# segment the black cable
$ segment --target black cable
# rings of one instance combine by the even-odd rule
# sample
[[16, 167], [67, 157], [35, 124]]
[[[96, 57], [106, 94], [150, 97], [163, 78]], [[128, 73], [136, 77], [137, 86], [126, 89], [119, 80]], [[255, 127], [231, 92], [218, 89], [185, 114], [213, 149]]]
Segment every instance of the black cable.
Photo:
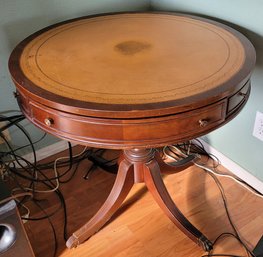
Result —
[[26, 137], [29, 142], [30, 147], [31, 146], [33, 154], [34, 159], [34, 163], [36, 166], [36, 154], [35, 150], [34, 145], [28, 133], [18, 122], [25, 118], [23, 115], [22, 119], [17, 119], [11, 122], [5, 126], [1, 128], [1, 132], [13, 125], [17, 126], [20, 130]]
[[105, 160], [104, 158], [93, 155], [92, 154], [89, 158], [90, 161], [96, 166], [101, 168], [106, 171], [111, 173], [116, 174], [118, 170], [118, 164], [116, 163], [109, 165], [108, 164], [119, 158], [115, 158], [111, 160]]
[[240, 241], [240, 239], [237, 235], [230, 232], [225, 232], [221, 234], [214, 240], [213, 244], [215, 245], [219, 240], [223, 240], [224, 238], [222, 237], [233, 237], [239, 241]]
[[[11, 173], [9, 173], [9, 176], [11, 176], [13, 180], [16, 184], [18, 188], [20, 188], [21, 191], [25, 192], [27, 191], [23, 188], [25, 187], [21, 185], [18, 180], [17, 180], [15, 175]], [[19, 201], [17, 203], [17, 207], [20, 208], [22, 204], [26, 201], [27, 197], [26, 196], [24, 197]], [[30, 189], [31, 184], [30, 182], [30, 185], [26, 187], [29, 187]], [[34, 193], [33, 191], [33, 195], [34, 197]]]
[[[6, 144], [9, 148], [12, 153], [12, 155], [15, 159], [15, 160], [21, 168], [22, 168], [29, 173], [31, 172], [28, 169], [22, 165], [18, 158], [18, 157], [27, 163], [29, 163], [34, 167], [36, 166], [32, 164], [23, 158], [15, 154], [12, 147], [9, 143], [7, 139], [3, 136], [0, 133], [0, 137], [4, 140]], [[29, 180], [33, 181], [32, 178], [25, 176], [24, 177], [25, 179], [29, 179]], [[11, 169], [9, 170], [15, 172], [19, 174], [20, 173], [16, 172], [16, 169]], [[33, 171], [33, 174], [35, 174], [35, 168]]]
[[227, 201], [224, 192], [224, 190], [221, 183], [215, 175], [211, 173], [204, 170], [206, 173], [212, 177], [218, 187], [219, 190], [223, 201], [224, 206], [229, 222], [231, 226], [234, 231], [236, 237], [243, 247], [244, 247], [248, 254], [249, 254], [253, 257], [256, 257], [252, 251], [250, 251], [246, 245], [242, 240], [234, 223], [233, 222], [231, 217], [229, 211], [227, 204]]
[[[33, 142], [31, 143], [34, 145], [38, 143], [44, 139], [47, 135], [47, 133], [44, 133], [40, 138]], [[27, 145], [22, 146], [15, 149], [14, 148], [14, 152], [18, 151], [27, 147], [31, 146], [31, 144], [27, 144]]]
[[63, 183], [61, 184], [65, 183], [63, 184], [67, 183], [72, 180], [72, 179], [76, 173], [81, 162], [79, 161], [76, 165], [72, 173], [69, 178], [68, 178], [64, 180], [59, 179], [59, 183]]
[[25, 119], [24, 115], [23, 117], [17, 118], [13, 120], [12, 120], [9, 121], [8, 119], [9, 123], [0, 128], [0, 132], [2, 132], [15, 124]]
[[[111, 173], [116, 173], [118, 166], [116, 163], [108, 165], [119, 158], [115, 158], [111, 160], [107, 160], [100, 158], [99, 159], [93, 155], [91, 153], [88, 149], [85, 153], [80, 156], [76, 158], [72, 158], [72, 165], [76, 163], [80, 163], [83, 160], [87, 159], [87, 158], [94, 163], [94, 164]], [[66, 171], [62, 173], [57, 176], [49, 177], [47, 179], [43, 179], [37, 178], [38, 179], [33, 179], [34, 182], [46, 182], [55, 180], [60, 179], [65, 176], [69, 173], [70, 169], [67, 169]], [[46, 167], [42, 167], [38, 165], [37, 166], [33, 166], [33, 164], [28, 162], [28, 167], [26, 167], [27, 171], [32, 169], [38, 171], [42, 169], [46, 169]], [[13, 154], [16, 160], [20, 157], [14, 153]], [[66, 163], [68, 166], [68, 161], [63, 163], [62, 168]], [[58, 167], [62, 166], [59, 163], [58, 162]], [[28, 177], [24, 175], [24, 178], [27, 179]], [[73, 171], [73, 174], [75, 174], [75, 171]], [[54, 164], [52, 164], [53, 168]]]
[[[201, 141], [197, 139], [194, 139], [194, 141], [197, 141], [201, 146], [201, 148], [197, 148], [201, 151], [196, 151], [195, 153], [202, 155], [204, 154], [206, 156], [213, 161], [213, 167], [214, 169], [218, 167], [220, 163], [220, 162], [219, 158], [212, 154], [207, 152], [204, 147]], [[251, 189], [258, 194], [263, 196], [263, 194], [254, 188], [246, 182], [241, 179], [237, 177], [235, 177], [235, 179], [242, 183]], [[194, 143], [191, 144], [194, 146], [196, 146], [196, 144]], [[193, 153], [192, 149], [191, 152]]]
[[1, 114], [0, 117], [0, 122], [7, 121], [12, 121], [10, 120], [21, 118], [25, 116], [22, 114], [10, 116], [11, 117], [5, 116]]
[[[67, 212], [65, 200], [60, 190], [57, 189], [53, 191], [57, 196], [61, 205], [50, 213], [45, 212], [40, 204], [41, 202], [36, 197], [35, 183], [41, 183], [46, 187], [50, 189], [56, 188], [56, 186], [53, 182], [53, 180], [59, 180], [60, 183], [66, 183], [72, 179], [76, 173], [81, 160], [87, 159], [94, 159], [96, 165], [103, 168], [111, 170], [114, 166], [114, 173], [116, 173], [116, 164], [112, 164], [113, 160], [99, 159], [95, 157], [104, 153], [105, 149], [89, 150], [91, 149], [85, 151], [76, 157], [73, 157], [71, 144], [68, 143], [69, 158], [67, 160], [58, 162], [56, 167], [58, 168], [68, 166], [66, 171], [62, 172], [56, 176], [49, 177], [42, 171], [54, 167], [54, 160], [48, 163], [40, 164], [36, 164], [36, 153], [34, 145], [45, 137], [45, 133], [41, 138], [34, 142], [33, 142], [25, 129], [19, 124], [25, 117], [22, 115], [16, 115], [9, 117], [0, 116], [0, 121], [5, 121], [9, 123], [0, 128], [0, 136], [6, 144], [8, 151], [0, 151], [0, 165], [5, 164], [4, 168], [14, 180], [17, 186], [22, 190], [24, 190], [22, 185], [18, 182], [17, 178], [21, 178], [29, 182], [29, 186], [27, 186], [33, 193], [34, 197], [33, 202], [43, 210], [44, 215], [34, 217], [22, 218], [25, 220], [34, 221], [48, 219], [54, 234], [55, 244], [55, 253], [57, 250], [57, 241], [54, 227], [50, 219], [55, 214], [62, 208], [64, 217], [63, 228], [64, 240], [67, 241]], [[28, 140], [29, 144], [15, 148], [11, 144], [4, 136], [3, 131], [11, 127], [12, 126], [16, 126]], [[30, 146], [34, 157], [33, 164], [17, 154], [18, 151]], [[13, 160], [7, 166], [3, 158], [7, 156], [11, 156]], [[18, 206], [22, 205], [27, 200], [25, 197], [19, 201]], [[61, 178], [68, 175], [66, 174], [70, 174], [69, 178], [62, 180]], [[18, 164], [19, 168], [15, 168], [14, 161]], [[74, 164], [76, 165], [72, 171], [72, 169]]]
[[[32, 191], [35, 196], [34, 182], [39, 182], [52, 190], [55, 186], [55, 185], [41, 170], [37, 168], [36, 161], [36, 154], [34, 146], [35, 142], [33, 142], [25, 129], [18, 123], [24, 119], [24, 115], [18, 115], [11, 117], [3, 117], [1, 114], [0, 121], [10, 122], [4, 126], [0, 127], [0, 136], [8, 147], [8, 151], [5, 152], [1, 151], [0, 154], [0, 162], [14, 180], [17, 186], [23, 191], [23, 186], [17, 181], [16, 176], [20, 177], [30, 182], [29, 189], [30, 187]], [[62, 205], [64, 220], [63, 229], [64, 239], [66, 242], [67, 238], [67, 213], [65, 201], [63, 195], [58, 189], [53, 192], [59, 197], [60, 206], [56, 210], [51, 213], [47, 213], [41, 206], [38, 200], [34, 197], [33, 201], [42, 211], [45, 215], [40, 217], [28, 218], [22, 218], [28, 220], [38, 220], [47, 219], [49, 222], [53, 232], [54, 236], [55, 247], [54, 252], [55, 257], [57, 250], [57, 238], [55, 233], [55, 229], [50, 219], [51, 215], [52, 216], [60, 210]], [[12, 126], [16, 126], [23, 134], [29, 142], [29, 144], [15, 149], [11, 145], [2, 133], [5, 130]], [[15, 152], [27, 146], [31, 146], [32, 151], [34, 158], [33, 163], [29, 162]], [[12, 166], [12, 161], [7, 166], [2, 158], [6, 156], [12, 156], [20, 168], [19, 170]], [[69, 161], [64, 163], [65, 165], [69, 163], [69, 171], [72, 167], [73, 163], [72, 158], [72, 148], [69, 142]], [[22, 200], [18, 201], [18, 208], [27, 199], [23, 198]], [[39, 180], [36, 175], [38, 173], [45, 179]], [[45, 135], [44, 134], [37, 142], [43, 139]], [[24, 174], [20, 171], [26, 171], [27, 175]], [[13, 176], [10, 174], [15, 174]]]
[[[72, 165], [81, 161], [88, 158], [91, 153], [92, 152], [88, 149], [80, 155], [76, 157], [72, 157], [71, 164]], [[43, 164], [38, 164], [37, 167], [38, 170], [44, 170], [49, 169], [54, 167], [54, 161], [51, 162]], [[69, 165], [69, 160], [62, 161], [62, 160], [58, 162], [56, 166], [57, 168], [64, 167]], [[64, 173], [59, 175], [60, 176], [50, 177], [49, 180], [56, 180], [66, 175], [66, 172], [62, 172]], [[68, 170], [69, 172], [69, 169]]]
[[[33, 201], [44, 213], [46, 215], [40, 218], [30, 218], [20, 217], [24, 220], [29, 220], [34, 221], [38, 220], [47, 219], [51, 227], [53, 233], [54, 239], [54, 251], [53, 256], [55, 257], [56, 255], [58, 246], [57, 245], [57, 238], [54, 226], [50, 219], [50, 217], [56, 213], [57, 211], [55, 211], [51, 214], [47, 214], [47, 212], [38, 204], [36, 200], [33, 200]], [[19, 182], [15, 179], [14, 180], [19, 188], [23, 191], [25, 191], [24, 189]], [[23, 202], [25, 198], [21, 199], [23, 200], [18, 201], [18, 209], [20, 206]], [[8, 174], [12, 176], [12, 173]], [[14, 175], [13, 178], [15, 178]], [[59, 209], [60, 209], [59, 207], [58, 211]]]
[[[56, 193], [58, 197], [60, 200], [63, 211], [64, 217], [64, 236], [65, 242], [67, 239], [67, 213], [65, 201], [63, 196], [59, 189], [57, 189], [53, 192]], [[60, 206], [58, 209], [54, 211], [50, 214], [48, 214], [48, 216], [39, 217], [35, 218], [25, 218], [28, 220], [41, 220], [52, 216], [58, 212], [60, 208]], [[55, 187], [55, 183], [54, 185], [53, 182], [50, 181], [51, 186], [45, 182], [41, 181], [41, 182], [49, 188], [52, 189]], [[23, 175], [18, 172], [16, 172], [13, 170], [11, 171], [15, 173], [15, 174], [23, 178], [30, 180], [31, 179]], [[45, 174], [41, 174], [44, 176], [45, 176]]]
[[[10, 171], [17, 176], [27, 180], [31, 182], [32, 181], [36, 181], [35, 179], [24, 175], [19, 172], [14, 168], [9, 168]], [[47, 182], [43, 181], [38, 181], [36, 182], [40, 182], [42, 183], [50, 189], [54, 189], [55, 185], [56, 184], [54, 184], [50, 181], [48, 182], [52, 185], [49, 185]], [[49, 215], [50, 218], [52, 216], [59, 211], [60, 207], [58, 209], [54, 211], [50, 214]], [[42, 217], [38, 218], [33, 218], [35, 219], [28, 218], [28, 220], [38, 220], [45, 219], [45, 217]], [[29, 163], [26, 159], [25, 159], [22, 160]], [[56, 193], [58, 190], [53, 191]], [[58, 193], [59, 198], [60, 200], [60, 198], [59, 194], [61, 193]], [[43, 175], [45, 176], [44, 173]], [[20, 158], [22, 158], [21, 156]]]
[[[58, 167], [56, 168], [68, 166], [70, 163], [70, 166], [66, 171], [61, 174], [57, 175], [59, 176], [50, 177], [46, 180], [40, 179], [36, 179], [35, 182], [39, 182], [44, 181], [46, 182], [50, 180], [56, 180], [61, 178], [65, 176], [71, 169], [73, 164], [81, 161], [88, 158], [89, 159], [90, 159], [91, 151], [90, 149], [85, 151], [84, 153], [78, 156], [73, 158], [72, 155], [72, 151], [69, 147], [70, 155], [70, 156], [69, 160], [63, 161], [59, 161], [56, 166]], [[36, 169], [38, 172], [41, 168], [43, 170], [53, 168], [54, 164], [54, 161], [48, 163], [37, 165], [37, 167], [31, 164], [27, 167], [26, 168], [28, 170], [32, 170], [34, 173]], [[21, 169], [24, 169], [25, 167], [21, 165], [21, 164], [18, 159], [19, 159], [19, 156], [15, 154], [14, 155], [14, 150], [10, 150], [9, 153], [9, 155], [13, 155], [13, 156], [16, 160], [20, 166]], [[109, 167], [105, 165], [106, 163], [101, 163], [96, 160], [95, 161], [97, 165], [102, 164], [103, 168], [107, 169]], [[7, 144], [9, 148], [9, 149], [13, 148], [7, 142]], [[112, 160], [108, 161], [107, 162], [107, 163], [112, 161]]]
[[[48, 221], [51, 227], [54, 239], [53, 242], [54, 240], [54, 244], [53, 257], [56, 257], [58, 246], [58, 242], [55, 228], [50, 218], [47, 214], [45, 210], [36, 202], [34, 202], [45, 215], [48, 218], [46, 218]], [[21, 219], [26, 220], [27, 220], [29, 219], [23, 218]]]
[[[215, 175], [203, 169], [204, 171], [212, 177], [218, 187], [219, 190], [222, 198], [226, 213], [227, 216], [230, 224], [235, 234], [229, 233], [223, 233], [217, 237], [215, 241], [213, 243], [213, 247], [221, 237], [225, 235], [232, 236], [236, 238], [244, 248], [245, 249], [248, 256], [256, 257], [253, 252], [249, 250], [246, 244], [241, 239], [237, 229], [231, 218], [227, 204], [227, 201], [224, 192], [223, 186]], [[195, 144], [195, 143], [189, 141], [185, 143], [175, 145], [175, 147], [179, 149], [181, 151], [187, 156], [190, 154], [197, 154], [204, 155], [209, 158], [213, 160], [213, 166], [216, 167], [220, 164], [219, 160], [217, 157], [213, 156], [206, 151], [202, 143], [198, 140], [196, 140], [200, 145], [200, 146]], [[203, 255], [202, 257], [217, 256], [229, 256], [240, 257], [240, 256], [228, 254], [212, 254], [212, 249], [207, 255]], [[173, 155], [174, 154], [178, 154], [176, 153], [170, 149]], [[190, 152], [189, 151], [189, 147], [191, 147]]]
[[[11, 155], [16, 159], [14, 160], [20, 164], [21, 164], [19, 160], [20, 159], [29, 165], [26, 167], [22, 167], [18, 169], [15, 169], [14, 172], [18, 172], [22, 170], [26, 170], [29, 174], [33, 169], [33, 171], [35, 170], [39, 172], [42, 171], [42, 170], [37, 167], [39, 166], [34, 166], [33, 164], [29, 162], [25, 159], [18, 155], [14, 153]], [[68, 170], [57, 176], [51, 177], [46, 177], [45, 179], [35, 178], [29, 177], [25, 175], [20, 175], [25, 179], [29, 179], [35, 182], [47, 182], [59, 179], [66, 175], [68, 172]], [[39, 173], [42, 174], [43, 174], [43, 172]], [[77, 160], [78, 162], [81, 160]], [[84, 157], [83, 159], [85, 159]]]
[[[214, 240], [213, 245], [213, 246], [223, 237], [233, 237], [237, 239], [241, 245], [243, 244], [242, 240], [239, 238], [234, 234], [229, 232], [226, 232], [221, 234]], [[214, 250], [210, 251], [208, 254], [200, 256], [202, 257], [206, 257], [221, 256], [227, 256], [244, 257], [239, 255], [225, 254], [213, 254], [212, 251]]]
[[[22, 157], [15, 154], [12, 155], [15, 157], [16, 162], [19, 162], [19, 159], [23, 160], [26, 163], [30, 166], [32, 167], [43, 176], [45, 177], [45, 179], [41, 179], [27, 176], [28, 175], [21, 174], [20, 169], [12, 168], [10, 168], [10, 172], [11, 171], [17, 175], [23, 178], [24, 179], [31, 180], [29, 181], [36, 182], [46, 183], [48, 182], [52, 183], [53, 180], [57, 180], [58, 178], [62, 177], [62, 175], [50, 178], [46, 177], [43, 172], [31, 163]], [[27, 167], [22, 167], [22, 171], [24, 169], [26, 171], [30, 174], [30, 171], [32, 170], [25, 168]], [[55, 186], [54, 183], [53, 185]]]
[[[55, 184], [51, 181], [48, 178], [41, 170], [38, 170], [39, 173], [44, 177], [45, 177], [45, 182], [44, 180], [40, 180], [26, 176], [27, 175], [22, 174], [19, 172], [14, 168], [10, 168], [10, 171], [21, 177], [30, 181], [40, 182], [47, 186], [51, 189], [55, 188]], [[65, 242], [67, 239], [67, 214], [65, 201], [63, 196], [59, 189], [57, 189], [53, 192], [56, 193], [59, 198], [61, 202], [62, 207], [64, 216], [64, 236]], [[34, 165], [22, 157], [20, 155], [19, 158], [29, 165]], [[19, 163], [19, 160], [16, 158], [18, 157], [14, 152], [13, 155], [14, 156], [16, 161]], [[44, 217], [41, 217], [33, 220], [38, 220], [46, 218]], [[56, 213], [52, 213], [53, 216]], [[28, 172], [28, 171], [26, 168], [25, 170]], [[50, 185], [47, 183], [48, 181], [50, 184]], [[8, 145], [11, 147], [9, 144]], [[12, 147], [11, 150], [12, 152]], [[35, 168], [37, 168], [36, 166]]]
[[[215, 168], [219, 165], [220, 161], [219, 160], [216, 156], [212, 154], [207, 152], [205, 149], [204, 145], [202, 143], [199, 139], [193, 139], [195, 140], [184, 142], [186, 143], [174, 145], [179, 148], [179, 149], [183, 150], [184, 153], [188, 155], [189, 146], [192, 154], [196, 154], [200, 155], [205, 156], [209, 159], [213, 161], [213, 167]], [[185, 147], [182, 149], [182, 144]]]
[[[37, 160], [36, 157], [36, 152], [34, 146], [34, 144], [31, 139], [29, 135], [25, 129], [17, 122], [19, 122], [25, 118], [25, 116], [23, 115], [15, 115], [11, 117], [6, 117], [0, 116], [3, 118], [4, 118], [10, 122], [9, 124], [1, 128], [2, 130], [3, 131], [12, 125], [14, 125], [19, 128], [22, 133], [24, 134], [29, 142], [29, 144], [31, 147], [33, 154], [34, 165], [36, 165]], [[4, 139], [5, 143], [8, 145], [9, 149], [11, 149], [12, 151], [10, 152], [14, 152], [13, 150], [11, 146], [5, 138]], [[32, 182], [31, 185], [34, 189], [34, 182]], [[34, 171], [34, 175], [36, 176], [35, 169]]]
[[[13, 156], [17, 155], [14, 153], [14, 150], [10, 143], [8, 141], [5, 137], [4, 135], [0, 134], [0, 137], [3, 139], [5, 143], [8, 147], [10, 151], [10, 152]], [[16, 160], [21, 167], [24, 168], [22, 164], [20, 162], [19, 164], [19, 160]], [[31, 139], [30, 141], [32, 142]], [[34, 150], [34, 147], [33, 148]], [[35, 157], [34, 158], [35, 160]]]

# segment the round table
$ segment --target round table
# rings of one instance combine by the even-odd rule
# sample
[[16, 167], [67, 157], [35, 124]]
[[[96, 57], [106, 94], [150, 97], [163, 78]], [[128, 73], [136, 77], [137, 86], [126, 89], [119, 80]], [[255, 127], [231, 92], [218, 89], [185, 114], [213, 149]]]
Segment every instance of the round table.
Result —
[[37, 32], [22, 41], [13, 51], [9, 60], [9, 69], [17, 90], [15, 94], [22, 111], [28, 119], [38, 127], [55, 136], [81, 144], [99, 148], [122, 149], [123, 153], [120, 159], [117, 177], [111, 192], [106, 201], [94, 217], [72, 235], [66, 243], [69, 248], [76, 246], [90, 237], [104, 225], [121, 205], [134, 183], [145, 183], [156, 201], [170, 219], [195, 242], [201, 245], [206, 251], [212, 248], [212, 243], [184, 217], [171, 198], [162, 180], [162, 174], [181, 171], [192, 162], [174, 168], [164, 163], [156, 148], [192, 139], [205, 134], [221, 126], [237, 115], [247, 101], [250, 90], [250, 76], [255, 63], [255, 51], [248, 39], [234, 29], [215, 21], [188, 15], [172, 13], [112, 13], [78, 18], [53, 25]]

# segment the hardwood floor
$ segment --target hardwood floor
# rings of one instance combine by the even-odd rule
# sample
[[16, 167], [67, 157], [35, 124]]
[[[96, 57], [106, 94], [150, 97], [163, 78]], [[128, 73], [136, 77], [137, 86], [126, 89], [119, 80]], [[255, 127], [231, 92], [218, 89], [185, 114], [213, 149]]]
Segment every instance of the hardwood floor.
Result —
[[[61, 210], [51, 218], [57, 232], [59, 245], [57, 256], [64, 257], [102, 257], [106, 256], [123, 257], [133, 256], [138, 257], [198, 257], [205, 253], [181, 232], [164, 214], [154, 201], [152, 197], [142, 184], [136, 184], [121, 208], [107, 225], [87, 241], [75, 249], [66, 249], [62, 234], [63, 214]], [[192, 167], [180, 173], [164, 177], [165, 182], [174, 200], [188, 219], [212, 241], [220, 234], [224, 232], [233, 232], [230, 227], [219, 191], [216, 185], [209, 175], [199, 168]], [[66, 200], [68, 212], [68, 231], [69, 235], [87, 221], [95, 213], [106, 198], [114, 182], [115, 175], [98, 169], [92, 174], [89, 180], [84, 180], [83, 176], [90, 165], [90, 161], [83, 161], [79, 167], [77, 173], [70, 182], [60, 186]], [[242, 237], [252, 250], [263, 233], [263, 200], [244, 189], [233, 181], [226, 178], [220, 178], [224, 188], [231, 216]], [[51, 257], [54, 244], [51, 230], [47, 220], [27, 222], [25, 226], [34, 251], [37, 257]], [[226, 238], [219, 241], [215, 248], [214, 253], [228, 253], [246, 256], [244, 249], [235, 239]], [[48, 200], [43, 198], [47, 213], [57, 208], [59, 203], [55, 196], [48, 196]], [[42, 214], [33, 208], [31, 212], [36, 216]]]

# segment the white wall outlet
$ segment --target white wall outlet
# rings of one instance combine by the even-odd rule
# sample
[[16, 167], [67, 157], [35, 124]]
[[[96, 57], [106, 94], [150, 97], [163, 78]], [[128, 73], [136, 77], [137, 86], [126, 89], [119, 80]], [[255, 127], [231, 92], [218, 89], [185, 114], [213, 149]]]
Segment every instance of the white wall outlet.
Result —
[[256, 116], [253, 132], [253, 136], [254, 136], [262, 141], [263, 141], [263, 113], [262, 113], [258, 111], [257, 110]]

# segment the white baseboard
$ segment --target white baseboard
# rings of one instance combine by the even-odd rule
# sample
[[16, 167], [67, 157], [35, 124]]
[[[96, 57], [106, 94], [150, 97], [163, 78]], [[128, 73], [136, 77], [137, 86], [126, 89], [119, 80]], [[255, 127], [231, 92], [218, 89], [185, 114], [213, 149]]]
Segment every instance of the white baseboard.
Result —
[[[68, 142], [63, 140], [62, 140], [58, 142], [43, 148], [36, 150], [36, 153], [37, 161], [39, 161], [48, 157], [56, 154], [67, 149], [68, 147]], [[31, 153], [27, 154], [22, 157], [30, 162], [33, 162], [33, 154]], [[72, 146], [76, 145], [72, 143]]]
[[[263, 182], [248, 172], [248, 171], [241, 167], [223, 154], [211, 146], [203, 140], [199, 138], [199, 139], [205, 147], [206, 151], [216, 156], [220, 161], [222, 165], [238, 177], [263, 194]], [[43, 148], [36, 151], [37, 161], [39, 161], [62, 151], [63, 151], [68, 148], [68, 142], [63, 140]], [[32, 154], [28, 154], [22, 157], [31, 162], [33, 161], [33, 157]]]
[[248, 172], [248, 171], [241, 167], [223, 154], [214, 148], [203, 140], [199, 138], [199, 139], [202, 143], [203, 144], [206, 151], [214, 155], [220, 160], [221, 164], [235, 175], [247, 183], [251, 186], [258, 191], [263, 194], [263, 182]]

